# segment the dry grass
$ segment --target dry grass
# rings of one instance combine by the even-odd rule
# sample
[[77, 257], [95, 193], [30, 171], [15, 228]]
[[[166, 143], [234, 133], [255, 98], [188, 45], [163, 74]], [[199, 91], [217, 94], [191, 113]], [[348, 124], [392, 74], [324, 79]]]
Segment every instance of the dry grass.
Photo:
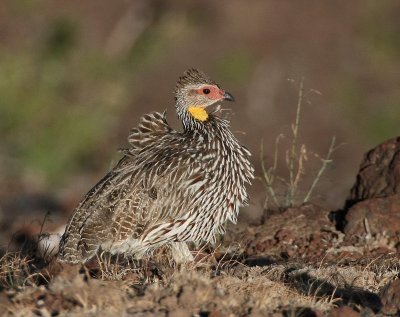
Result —
[[[291, 134], [289, 138], [289, 147], [285, 152], [285, 161], [288, 174], [287, 178], [283, 177], [278, 174], [278, 160], [280, 156], [279, 147], [280, 141], [285, 137], [282, 133], [276, 137], [273, 160], [271, 165], [267, 168], [264, 156], [264, 147], [262, 142], [261, 146], [260, 157], [262, 172], [261, 178], [266, 190], [266, 196], [264, 204], [264, 210], [275, 209], [283, 210], [289, 207], [309, 202], [317, 185], [324, 173], [327, 167], [332, 161], [332, 154], [337, 149], [335, 136], [332, 139], [327, 153], [324, 158], [316, 153], [312, 153], [307, 149], [306, 145], [300, 143], [300, 125], [302, 106], [306, 97], [310, 94], [314, 93], [321, 94], [317, 90], [311, 89], [305, 92], [304, 83], [304, 78], [302, 78], [298, 88], [298, 98], [295, 119], [291, 126]], [[306, 170], [306, 162], [311, 157], [311, 153], [320, 163], [319, 169], [311, 172], [314, 176], [310, 184], [302, 184]], [[301, 198], [299, 192], [302, 186], [308, 188]]]
[[37, 275], [43, 276], [39, 271], [33, 272], [31, 261], [18, 254], [9, 253], [1, 258], [1, 286], [8, 299], [0, 302], [4, 307], [2, 316], [113, 316], [117, 315], [164, 316], [182, 313], [194, 315], [219, 311], [224, 314], [234, 316], [240, 315], [245, 316], [255, 313], [262, 315], [274, 312], [282, 313], [282, 316], [300, 316], [304, 309], [326, 312], [339, 305], [347, 304], [361, 310], [365, 308], [375, 311], [379, 310], [379, 299], [377, 294], [381, 288], [399, 275], [399, 266], [395, 263], [378, 258], [363, 266], [355, 264], [351, 266], [325, 265], [321, 262], [310, 265], [296, 263], [274, 264], [263, 266], [249, 267], [237, 260], [237, 255], [220, 254], [218, 249], [213, 253], [208, 253], [203, 250], [197, 253], [197, 262], [177, 266], [169, 261], [165, 253], [158, 253], [152, 261], [136, 261], [119, 257], [111, 257], [104, 254], [98, 257], [98, 267], [81, 269], [65, 266], [56, 274], [49, 274], [47, 280], [39, 282]]
[[26, 286], [31, 286], [36, 284], [36, 280], [40, 275], [40, 273], [34, 272], [33, 265], [33, 259], [29, 258], [29, 256], [24, 255], [20, 252], [9, 252], [0, 257], [0, 289], [18, 289], [22, 288]]

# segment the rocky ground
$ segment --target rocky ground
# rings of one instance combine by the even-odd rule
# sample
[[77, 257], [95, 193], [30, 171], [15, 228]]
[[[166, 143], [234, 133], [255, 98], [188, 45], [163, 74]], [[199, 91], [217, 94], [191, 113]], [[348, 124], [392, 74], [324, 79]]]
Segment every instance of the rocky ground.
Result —
[[300, 316], [395, 316], [400, 314], [400, 265], [399, 261], [400, 203], [400, 138], [387, 141], [366, 154], [349, 197], [342, 210], [332, 211], [316, 205], [308, 204], [278, 212], [267, 211], [258, 223], [229, 226], [226, 235], [216, 248], [205, 247], [194, 253], [197, 259], [194, 263], [178, 266], [168, 261], [168, 250], [162, 250], [150, 261], [135, 262], [129, 259], [110, 258], [105, 255], [85, 267], [61, 265], [55, 259], [39, 257], [34, 245], [26, 246], [22, 252], [6, 252], [0, 260], [0, 310], [3, 316], [130, 316]]

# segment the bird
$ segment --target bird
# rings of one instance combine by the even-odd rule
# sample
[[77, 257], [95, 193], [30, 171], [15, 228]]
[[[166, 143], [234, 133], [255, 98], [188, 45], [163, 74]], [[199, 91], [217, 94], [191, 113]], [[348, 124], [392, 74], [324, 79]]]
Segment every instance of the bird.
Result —
[[248, 205], [249, 199], [247, 188], [254, 177], [254, 168], [250, 160], [251, 153], [245, 146], [241, 145], [230, 129], [230, 122], [221, 116], [218, 108], [209, 107], [221, 101], [234, 101], [234, 97], [201, 71], [194, 68], [185, 71], [177, 82], [175, 90], [175, 105], [176, 113], [182, 124], [182, 129], [174, 129], [167, 123], [166, 112], [154, 112], [142, 116], [139, 125], [132, 129], [128, 137], [129, 147], [121, 151], [123, 155], [118, 162], [86, 195], [73, 212], [60, 241], [58, 259], [62, 262], [73, 264], [80, 263], [84, 264], [101, 251], [113, 254], [121, 254], [139, 259], [151, 255], [162, 246], [170, 247], [172, 259], [178, 264], [195, 260], [188, 246], [197, 246], [202, 243], [215, 243], [217, 237], [224, 234], [227, 222], [236, 223], [240, 206]]

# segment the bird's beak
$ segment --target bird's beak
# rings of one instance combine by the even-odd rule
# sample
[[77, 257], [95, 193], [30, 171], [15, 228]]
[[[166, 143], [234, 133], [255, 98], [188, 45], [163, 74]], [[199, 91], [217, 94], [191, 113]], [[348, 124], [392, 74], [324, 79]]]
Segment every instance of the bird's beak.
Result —
[[229, 101], [235, 101], [234, 97], [228, 92], [225, 92], [223, 98], [224, 100]]

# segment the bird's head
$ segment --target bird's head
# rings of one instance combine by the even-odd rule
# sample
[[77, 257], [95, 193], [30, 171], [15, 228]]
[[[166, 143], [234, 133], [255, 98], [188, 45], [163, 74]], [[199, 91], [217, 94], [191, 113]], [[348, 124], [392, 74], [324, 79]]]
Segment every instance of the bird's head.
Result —
[[233, 96], [219, 87], [213, 80], [197, 69], [190, 69], [185, 71], [184, 75], [178, 80], [175, 92], [176, 101], [178, 109], [178, 113], [182, 111], [186, 111], [197, 120], [202, 121], [206, 121], [208, 118], [208, 114], [205, 108], [219, 101], [225, 100], [230, 101], [234, 101]]

